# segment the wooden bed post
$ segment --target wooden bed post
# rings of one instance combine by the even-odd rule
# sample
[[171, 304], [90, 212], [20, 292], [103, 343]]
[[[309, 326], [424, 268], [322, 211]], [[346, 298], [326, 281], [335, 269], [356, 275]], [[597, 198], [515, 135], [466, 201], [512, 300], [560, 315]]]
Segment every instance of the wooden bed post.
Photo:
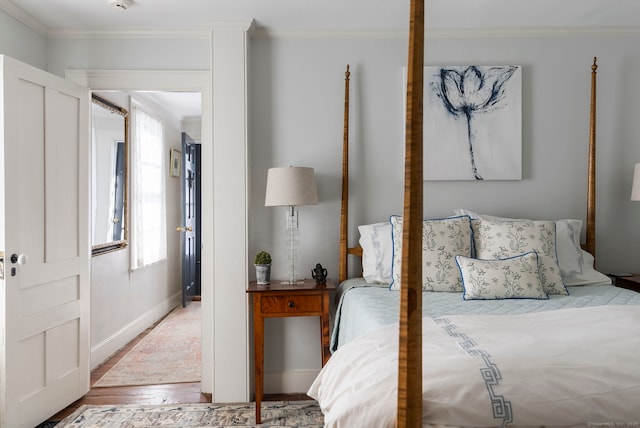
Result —
[[349, 80], [350, 76], [349, 65], [347, 65], [345, 76], [344, 120], [343, 135], [343, 149], [342, 172], [342, 192], [339, 246], [339, 283], [347, 279], [348, 271], [348, 243], [347, 239], [348, 217], [348, 204], [349, 194], [348, 190], [349, 178], [349, 115]]
[[594, 57], [592, 67], [591, 86], [590, 121], [589, 140], [588, 173], [587, 219], [586, 240], [585, 250], [594, 255], [594, 266], [595, 264], [595, 218], [596, 196], [596, 92], [597, 58]]
[[423, 215], [423, 107], [424, 41], [424, 0], [411, 0], [408, 61], [407, 74], [407, 94], [405, 140], [405, 164], [402, 253], [399, 346], [397, 427], [418, 427], [422, 425], [422, 241]]

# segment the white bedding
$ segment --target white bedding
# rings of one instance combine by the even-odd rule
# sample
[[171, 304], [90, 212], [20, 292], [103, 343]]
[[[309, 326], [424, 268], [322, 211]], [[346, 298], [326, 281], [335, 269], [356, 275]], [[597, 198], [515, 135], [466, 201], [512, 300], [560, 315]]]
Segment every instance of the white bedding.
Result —
[[[568, 286], [569, 296], [551, 295], [549, 300], [511, 299], [476, 301], [464, 301], [461, 293], [423, 292], [423, 316], [464, 315], [488, 315], [519, 314], [562, 309], [564, 308], [609, 305], [640, 305], [640, 293], [610, 285]], [[339, 285], [340, 300], [335, 316], [334, 328], [332, 332], [331, 347], [333, 351], [353, 339], [369, 331], [397, 322], [399, 315], [399, 293], [380, 287], [372, 287], [361, 279], [350, 279]]]
[[[640, 305], [623, 306], [613, 305], [569, 309], [514, 315], [442, 315], [423, 319], [423, 421], [425, 425], [436, 424], [459, 426], [640, 426]], [[395, 427], [397, 383], [397, 324], [392, 324], [352, 340], [334, 353], [307, 393], [317, 399], [324, 414], [326, 427]]]

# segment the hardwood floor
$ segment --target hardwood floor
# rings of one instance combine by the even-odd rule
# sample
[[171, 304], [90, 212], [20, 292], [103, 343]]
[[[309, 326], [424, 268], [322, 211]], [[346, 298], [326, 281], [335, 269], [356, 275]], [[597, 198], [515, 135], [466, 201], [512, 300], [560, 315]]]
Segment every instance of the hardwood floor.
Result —
[[60, 421], [83, 405], [142, 404], [167, 404], [211, 402], [211, 394], [200, 393], [200, 382], [153, 385], [117, 387], [93, 387], [94, 383], [99, 379], [160, 322], [160, 321], [147, 329], [124, 347], [108, 360], [93, 371], [90, 380], [91, 389], [86, 395], [55, 415], [48, 419], [52, 421]]
[[[69, 406], [48, 419], [48, 421], [60, 421], [83, 405], [151, 404], [208, 403], [212, 401], [211, 394], [200, 392], [200, 382], [137, 386], [115, 387], [94, 387], [93, 385], [157, 325], [161, 320], [148, 328], [91, 373], [90, 381], [91, 389], [86, 395]], [[267, 394], [263, 397], [263, 401], [286, 401], [307, 400], [312, 399], [303, 393], [298, 394]]]

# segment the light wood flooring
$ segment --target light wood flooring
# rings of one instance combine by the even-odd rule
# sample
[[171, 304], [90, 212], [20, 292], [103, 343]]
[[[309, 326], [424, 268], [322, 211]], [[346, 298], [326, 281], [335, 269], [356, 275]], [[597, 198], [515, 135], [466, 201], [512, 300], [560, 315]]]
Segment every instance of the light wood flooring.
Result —
[[[83, 405], [107, 405], [130, 404], [169, 404], [192, 403], [208, 403], [212, 401], [212, 394], [200, 392], [201, 386], [199, 382], [138, 386], [108, 387], [94, 387], [93, 385], [160, 322], [160, 321], [148, 328], [91, 373], [90, 381], [91, 389], [86, 395], [52, 417], [48, 421], [60, 421]], [[311, 399], [305, 394], [269, 394], [264, 396], [263, 401], [280, 400], [307, 400]]]

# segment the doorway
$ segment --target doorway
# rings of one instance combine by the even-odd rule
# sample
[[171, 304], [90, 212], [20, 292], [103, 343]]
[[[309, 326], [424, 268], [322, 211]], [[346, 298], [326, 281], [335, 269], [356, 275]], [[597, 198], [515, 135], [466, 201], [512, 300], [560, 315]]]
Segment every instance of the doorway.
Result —
[[[183, 225], [181, 206], [181, 184], [184, 173], [173, 174], [169, 164], [171, 151], [182, 151], [181, 133], [186, 130], [195, 137], [191, 139], [193, 145], [199, 148], [200, 144], [194, 140], [202, 138], [201, 112], [202, 96], [200, 92], [118, 91], [96, 91], [97, 93], [135, 113], [129, 102], [130, 97], [150, 108], [162, 119], [165, 138], [163, 152], [166, 166], [164, 177], [166, 184], [166, 229], [167, 255], [165, 260], [135, 270], [129, 271], [131, 254], [130, 247], [119, 251], [94, 257], [92, 261], [92, 287], [93, 305], [91, 329], [92, 337], [92, 368], [96, 367], [108, 357], [131, 340], [141, 331], [181, 303], [181, 252], [180, 247], [181, 233], [175, 229]], [[122, 308], [115, 317], [111, 308], [115, 306]], [[131, 114], [132, 127], [134, 127], [135, 114]], [[104, 301], [111, 301], [114, 305], [104, 305]], [[134, 208], [130, 198], [128, 206]], [[132, 177], [136, 171], [130, 171]]]
[[[231, 225], [242, 221], [246, 228], [246, 212], [229, 210], [228, 205], [231, 198], [246, 198], [246, 189], [241, 186], [242, 180], [234, 181], [237, 185], [224, 185], [214, 198], [214, 185], [230, 174], [225, 168], [214, 168], [214, 151], [220, 151], [220, 155], [226, 159], [245, 158], [246, 144], [229, 146], [225, 144], [227, 139], [217, 138], [214, 145], [213, 130], [213, 84], [219, 80], [212, 71], [184, 70], [180, 71], [138, 70], [67, 70], [66, 77], [73, 81], [83, 83], [93, 90], [131, 90], [200, 92], [202, 96], [202, 217], [212, 220], [202, 223], [202, 259], [209, 261], [202, 265], [201, 283], [202, 329], [202, 391], [208, 393], [215, 392], [216, 399], [248, 400], [248, 379], [244, 376], [248, 363], [246, 341], [236, 341], [230, 347], [226, 334], [216, 334], [215, 325], [224, 325], [224, 320], [230, 318], [235, 322], [246, 327], [244, 300], [244, 294], [233, 296], [223, 307], [214, 307], [214, 284], [216, 275], [234, 278], [234, 282], [219, 283], [215, 288], [216, 293], [228, 293], [237, 289], [237, 277], [246, 279], [246, 273], [236, 265], [227, 263], [231, 259], [238, 260], [234, 252], [215, 252], [216, 245], [225, 247], [239, 239], [236, 232], [232, 238], [221, 232], [214, 241], [214, 231], [223, 224], [227, 230], [230, 224], [220, 213], [234, 212]], [[101, 354], [101, 346], [94, 347], [91, 353], [92, 365], [96, 365], [136, 336], [132, 335], [105, 354]], [[243, 163], [238, 163], [239, 167], [230, 175], [245, 174], [246, 170]], [[242, 380], [234, 383], [238, 388], [229, 388], [228, 377]], [[223, 120], [218, 128], [225, 130], [229, 128], [229, 124]], [[220, 60], [221, 67], [227, 67], [228, 63]], [[230, 87], [230, 82], [226, 81], [226, 88]], [[214, 345], [218, 351], [214, 357]], [[214, 207], [225, 206], [224, 210]]]

